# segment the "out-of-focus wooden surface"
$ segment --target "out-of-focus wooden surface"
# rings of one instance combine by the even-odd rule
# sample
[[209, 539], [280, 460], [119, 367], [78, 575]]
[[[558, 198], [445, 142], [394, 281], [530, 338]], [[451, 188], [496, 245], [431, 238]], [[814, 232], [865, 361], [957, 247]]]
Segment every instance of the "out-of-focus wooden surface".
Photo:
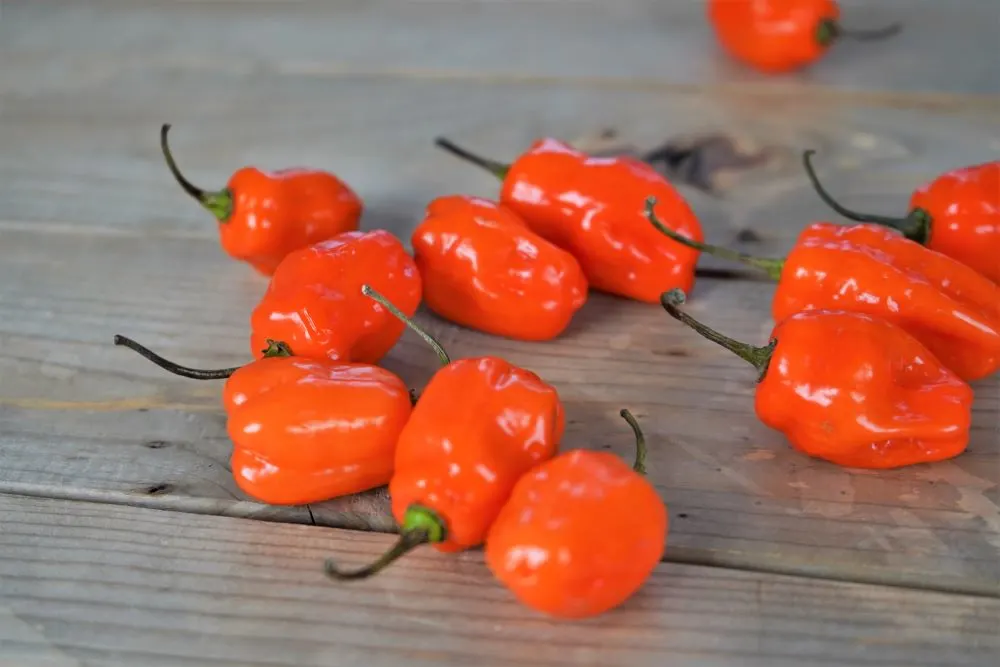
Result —
[[[109, 341], [124, 332], [189, 365], [226, 366], [248, 359], [247, 318], [265, 282], [221, 254], [212, 221], [171, 182], [158, 151], [158, 125], [171, 121], [174, 153], [191, 180], [213, 188], [244, 163], [270, 168], [301, 164], [335, 170], [366, 199], [365, 228], [387, 227], [406, 239], [430, 198], [455, 192], [496, 196], [495, 181], [433, 148], [431, 138], [442, 133], [483, 153], [510, 160], [536, 136], [554, 135], [596, 150], [621, 143], [648, 149], [667, 140], [722, 135], [761, 161], [715, 175], [713, 196], [682, 186], [712, 240], [766, 256], [786, 252], [804, 223], [829, 216], [800, 173], [799, 153], [810, 146], [829, 188], [858, 208], [901, 213], [913, 187], [947, 169], [1000, 155], [1000, 84], [990, 60], [1000, 8], [993, 0], [845, 3], [844, 22], [861, 26], [905, 19], [904, 33], [881, 44], [842, 44], [811, 71], [772, 80], [750, 73], [719, 55], [696, 2], [545, 0], [512, 2], [223, 0], [7, 2], [0, 9], [0, 486], [5, 499], [0, 551], [0, 658], [19, 664], [136, 664], [253, 664], [250, 658], [212, 653], [234, 634], [260, 636], [262, 624], [280, 621], [287, 664], [392, 664], [406, 639], [430, 632], [437, 651], [419, 658], [429, 664], [462, 664], [485, 628], [523, 644], [514, 654], [490, 648], [491, 664], [552, 664], [575, 657], [585, 664], [777, 664], [809, 654], [820, 664], [982, 664], [996, 636], [1000, 566], [1000, 381], [979, 382], [969, 451], [955, 461], [888, 472], [847, 471], [797, 454], [753, 417], [753, 374], [741, 361], [676, 324], [657, 308], [595, 294], [562, 340], [541, 344], [516, 343], [466, 331], [423, 313], [420, 319], [458, 356], [495, 352], [538, 372], [560, 389], [569, 417], [565, 446], [630, 451], [630, 437], [616, 413], [627, 406], [640, 418], [651, 443], [650, 474], [671, 512], [666, 564], [643, 597], [584, 627], [546, 622], [518, 608], [490, 581], [477, 556], [420, 556], [421, 581], [398, 574], [341, 591], [318, 577], [322, 552], [357, 543], [358, 559], [374, 554], [387, 538], [281, 522], [393, 531], [384, 491], [302, 508], [267, 507], [243, 497], [232, 483], [218, 384], [173, 378]], [[732, 277], [701, 277], [691, 295], [691, 312], [728, 333], [754, 343], [767, 340], [772, 285], [740, 268], [706, 260], [705, 267], [736, 269]], [[144, 595], [129, 571], [96, 565], [69, 568], [55, 584], [46, 558], [136, 565], [140, 536], [119, 537], [144, 521], [167, 543], [157, 561], [174, 625], [157, 623], [155, 605], [134, 616], [128, 610]], [[262, 542], [286, 547], [268, 552], [271, 571], [294, 570], [298, 593], [268, 589], [269, 573], [258, 569], [239, 591], [222, 585], [242, 561], [218, 557], [223, 542], [252, 555]], [[434, 371], [433, 356], [408, 333], [384, 363], [417, 387]], [[331, 637], [355, 634], [350, 603], [365, 599], [385, 627], [333, 661]], [[726, 607], [724, 590], [756, 590], [774, 580], [792, 586], [767, 600]], [[218, 619], [269, 604], [274, 595], [283, 598], [275, 617]], [[775, 649], [790, 623], [805, 637], [800, 652]], [[52, 524], [52, 517], [96, 516], [82, 533]], [[414, 614], [430, 596], [437, 619], [418, 633]], [[479, 623], [474, 609], [502, 599], [504, 611]], [[871, 612], [872, 637], [856, 627], [858, 608]], [[264, 519], [267, 523], [192, 517], [193, 513]], [[884, 584], [942, 591], [933, 594], [881, 589]], [[156, 507], [161, 513], [80, 503]], [[687, 614], [706, 615], [718, 624], [692, 624]], [[214, 595], [191, 594], [217, 578]], [[176, 533], [193, 546], [172, 551]], [[607, 127], [618, 131], [614, 141], [597, 138]]]
[[638, 595], [613, 614], [574, 623], [552, 623], [518, 605], [507, 591], [491, 584], [480, 553], [470, 552], [444, 560], [429, 549], [415, 552], [373, 581], [332, 587], [315, 566], [331, 554], [348, 563], [373, 559], [392, 542], [388, 535], [312, 527], [283, 525], [98, 504], [0, 495], [0, 551], [0, 636], [7, 665], [121, 664], [155, 667], [293, 665], [300, 667], [344, 665], [437, 667], [474, 664], [531, 667], [571, 665], [798, 667], [805, 665], [946, 665], [956, 667], [988, 665], [999, 649], [1000, 600], [671, 563], [661, 566]]

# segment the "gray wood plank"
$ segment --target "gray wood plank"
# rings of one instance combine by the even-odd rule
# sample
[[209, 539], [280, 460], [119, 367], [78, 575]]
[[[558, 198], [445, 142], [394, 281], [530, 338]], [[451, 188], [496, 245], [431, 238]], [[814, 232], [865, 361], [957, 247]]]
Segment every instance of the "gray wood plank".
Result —
[[[1000, 150], [999, 103], [977, 98], [819, 94], [819, 88], [745, 89], [716, 85], [611, 85], [603, 79], [556, 80], [581, 73], [547, 70], [526, 77], [511, 69], [489, 72], [488, 57], [512, 52], [500, 38], [514, 29], [555, 32], [557, 22], [580, 14], [573, 26], [612, 16], [631, 32], [646, 11], [638, 4], [517, 2], [517, 21], [488, 3], [152, 2], [139, 7], [105, 1], [54, 5], [4, 4], [0, 30], [0, 217], [0, 449], [0, 489], [292, 521], [391, 529], [383, 494], [370, 494], [304, 510], [262, 507], [238, 496], [227, 471], [228, 447], [214, 387], [171, 378], [108, 344], [112, 333], [123, 330], [191, 364], [228, 365], [246, 359], [246, 318], [264, 283], [221, 256], [210, 221], [168, 179], [155, 139], [160, 122], [174, 122], [177, 158], [194, 181], [213, 186], [245, 161], [275, 167], [304, 162], [342, 173], [367, 200], [366, 227], [387, 227], [405, 236], [430, 198], [452, 191], [493, 196], [497, 184], [430, 147], [430, 138], [444, 132], [482, 152], [510, 159], [538, 134], [582, 138], [607, 125], [619, 129], [622, 141], [649, 147], [670, 136], [723, 131], [744, 145], [771, 149], [764, 166], [724, 179], [721, 200], [686, 190], [712, 239], [726, 244], [747, 228], [760, 238], [746, 248], [765, 255], [784, 251], [804, 222], [827, 214], [806, 186], [797, 162], [801, 148], [818, 147], [830, 186], [859, 206], [896, 211], [914, 185], [947, 168], [995, 156]], [[970, 452], [956, 462], [886, 474], [850, 473], [801, 458], [753, 420], [750, 383], [738, 361], [680, 329], [656, 309], [596, 296], [564, 341], [546, 345], [515, 345], [424, 319], [459, 356], [496, 352], [540, 372], [563, 392], [571, 412], [567, 446], [609, 446], [624, 454], [630, 445], [615, 412], [626, 404], [639, 414], [657, 443], [654, 479], [675, 515], [670, 559], [994, 593], [1000, 585], [1000, 516], [996, 501], [1000, 410], [996, 379], [977, 386], [976, 429]], [[767, 332], [767, 284], [701, 280], [692, 307], [732, 334], [761, 341]], [[317, 37], [323, 18], [349, 10], [363, 25], [375, 25], [377, 9], [396, 22], [396, 60], [340, 69], [326, 50], [349, 44], [348, 58], [380, 52], [356, 35]], [[439, 74], [410, 47], [424, 22], [486, 37], [477, 71]], [[433, 366], [431, 355], [408, 335], [386, 363], [412, 383], [422, 383]], [[498, 30], [476, 33], [474, 25], [485, 16]], [[250, 34], [259, 60], [243, 61]], [[656, 12], [690, 11], [664, 3]], [[992, 4], [965, 13], [969, 22]]]
[[617, 665], [624, 667], [847, 665], [986, 667], [999, 650], [1000, 601], [674, 564], [661, 565], [637, 595], [613, 612], [582, 622], [556, 622], [522, 607], [491, 578], [478, 551], [455, 556], [420, 549], [373, 580], [346, 585], [326, 581], [320, 568], [327, 555], [358, 563], [374, 557], [390, 543], [390, 536], [73, 502], [0, 496], [0, 660], [19, 665], [259, 666], [270, 665], [369, 667], [400, 664], [441, 667], [475, 664], [516, 667], [551, 665]]
[[[569, 422], [564, 447], [609, 448], [627, 457], [631, 438], [616, 412], [627, 406], [641, 419], [651, 443], [650, 474], [672, 512], [669, 559], [841, 578], [1000, 593], [1000, 514], [995, 497], [1000, 456], [1000, 377], [978, 383], [973, 438], [968, 452], [952, 462], [881, 473], [846, 470], [801, 456], [753, 417], [753, 372], [740, 360], [675, 323], [658, 308], [595, 294], [562, 339], [547, 343], [519, 343], [470, 332], [423, 313], [419, 319], [458, 357], [496, 353], [535, 371], [557, 386], [565, 403]], [[0, 281], [0, 452], [0, 490], [199, 511], [392, 530], [384, 491], [287, 511], [251, 504], [234, 486], [228, 466], [229, 447], [218, 402], [219, 384], [175, 378], [110, 342], [114, 333], [127, 333], [185, 364], [214, 368], [248, 360], [247, 317], [265, 282], [218, 256], [213, 240], [89, 235], [6, 230], [2, 237], [8, 255]], [[763, 343], [770, 328], [767, 305], [774, 287], [762, 282], [701, 279], [691, 294], [691, 312], [734, 336]], [[384, 363], [419, 388], [436, 368], [435, 356], [409, 332]]]
[[[98, 233], [180, 234], [208, 238], [216, 234], [211, 218], [175, 186], [158, 151], [159, 124], [171, 121], [176, 158], [191, 179], [207, 188], [222, 187], [231, 172], [247, 163], [269, 168], [306, 164], [339, 173], [366, 201], [365, 219], [405, 231], [413, 227], [430, 198], [456, 191], [495, 197], [499, 188], [492, 178], [432, 147], [432, 137], [444, 133], [480, 152], [510, 161], [538, 136], [551, 135], [597, 149], [608, 145], [591, 139], [597, 130], [611, 126], [621, 134], [613, 144], [651, 149], [670, 138], [721, 134], [767, 159], [752, 167], [722, 174], [718, 184], [721, 198], [708, 197], [681, 185], [714, 241], [730, 243], [738, 230], [750, 227], [777, 246], [758, 246], [758, 252], [782, 251], [807, 221], [831, 215], [810, 190], [799, 163], [802, 149], [818, 149], [817, 163], [832, 189], [853, 204], [891, 213], [904, 209], [911, 189], [949, 168], [995, 158], [1000, 152], [1000, 107], [923, 109], [827, 102], [800, 95], [779, 101], [751, 93], [718, 94], [627, 91], [611, 94], [600, 88], [362, 79], [324, 80], [309, 76], [243, 72], [165, 71], [137, 68], [83, 82], [58, 74], [60, 60], [53, 55], [58, 86], [25, 94], [5, 94], [0, 109], [0, 228], [66, 231], [86, 226]], [[14, 68], [22, 81], [37, 76], [37, 68]]]
[[[41, 49], [56, 46], [71, 58], [62, 67], [88, 78], [119, 70], [165, 66], [245, 70], [305, 71], [337, 75], [355, 72], [443, 76], [484, 75], [545, 81], [566, 78], [596, 82], [631, 80], [648, 85], [671, 85], [680, 87], [765, 86], [779, 90], [818, 91], [833, 89], [885, 96], [893, 93], [997, 95], [1000, 81], [995, 75], [995, 32], [1000, 13], [994, 0], [954, 0], [946, 5], [932, 0], [842, 1], [844, 25], [863, 28], [903, 21], [904, 31], [881, 43], [841, 43], [811, 69], [780, 77], [767, 77], [730, 60], [718, 48], [706, 18], [703, 3], [689, 0], [526, 0], [514, 2], [423, 0], [417, 2], [342, 0], [337, 2], [277, 0], [258, 2], [156, 0], [139, 5], [122, 0], [64, 0], [41, 5], [24, 0], [6, 0], [3, 11], [6, 34], [0, 45], [0, 58], [25, 63], [36, 63]], [[51, 85], [52, 70], [24, 84], [43, 88]]]

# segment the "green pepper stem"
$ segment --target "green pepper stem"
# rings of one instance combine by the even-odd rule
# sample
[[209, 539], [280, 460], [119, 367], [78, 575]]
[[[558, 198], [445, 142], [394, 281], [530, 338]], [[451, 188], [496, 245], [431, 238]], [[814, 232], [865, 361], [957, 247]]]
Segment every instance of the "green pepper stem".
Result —
[[853, 211], [843, 206], [832, 197], [820, 182], [812, 163], [812, 157], [817, 151], [810, 149], [803, 152], [802, 160], [805, 172], [813, 188], [822, 201], [837, 213], [846, 218], [857, 222], [878, 224], [898, 230], [911, 240], [925, 245], [929, 237], [931, 217], [924, 209], [917, 208], [904, 217], [893, 217], [870, 214]]
[[663, 224], [655, 215], [654, 208], [657, 202], [656, 197], [648, 197], [646, 201], [646, 216], [653, 226], [669, 238], [681, 244], [708, 254], [748, 265], [763, 271], [773, 280], [780, 280], [785, 260], [776, 258], [762, 258], [749, 255], [724, 247], [707, 244], [690, 239]]
[[505, 179], [510, 169], [510, 165], [497, 161], [485, 158], [475, 154], [461, 147], [444, 137], [439, 137], [435, 139], [435, 144], [446, 151], [466, 161], [478, 166], [491, 173], [501, 181]]
[[451, 363], [451, 359], [442, 345], [432, 336], [415, 323], [386, 297], [381, 294], [369, 285], [365, 284], [361, 289], [362, 293], [375, 301], [384, 307], [393, 315], [411, 329], [430, 345], [437, 355], [443, 367]]
[[226, 189], [215, 192], [208, 192], [192, 184], [180, 171], [176, 164], [168, 145], [168, 134], [171, 124], [162, 124], [160, 136], [161, 150], [169, 170], [182, 189], [190, 196], [196, 200], [220, 222], [227, 222], [232, 213], [233, 201], [232, 191]]
[[758, 382], [762, 381], [768, 368], [777, 340], [773, 338], [767, 346], [760, 347], [741, 342], [724, 335], [710, 328], [679, 309], [678, 306], [686, 302], [686, 294], [681, 290], [676, 288], [661, 294], [661, 305], [671, 316], [693, 329], [704, 337], [734, 353], [755, 367], [758, 371]]
[[[196, 369], [180, 365], [163, 357], [128, 337], [116, 334], [113, 339], [115, 345], [126, 347], [136, 352], [160, 367], [176, 375], [192, 379], [205, 380], [226, 379], [242, 367], [236, 367], [217, 369]], [[291, 350], [285, 343], [267, 339], [268, 346], [263, 352], [264, 357], [292, 356]]]
[[633, 470], [639, 474], [646, 475], [647, 471], [645, 463], [647, 451], [645, 438], [641, 429], [637, 421], [628, 409], [622, 409], [619, 414], [629, 425], [632, 429], [635, 437], [636, 452], [633, 466]]
[[412, 505], [407, 509], [397, 542], [379, 558], [370, 564], [354, 570], [342, 570], [333, 559], [326, 559], [324, 567], [326, 575], [332, 579], [340, 581], [354, 580], [367, 578], [377, 573], [420, 545], [444, 541], [446, 534], [445, 523], [432, 509], [418, 505]]
[[893, 36], [901, 31], [903, 25], [898, 22], [882, 27], [873, 29], [851, 29], [845, 28], [834, 19], [824, 19], [817, 26], [815, 35], [819, 44], [826, 46], [841, 38], [847, 38], [856, 41], [877, 41]]

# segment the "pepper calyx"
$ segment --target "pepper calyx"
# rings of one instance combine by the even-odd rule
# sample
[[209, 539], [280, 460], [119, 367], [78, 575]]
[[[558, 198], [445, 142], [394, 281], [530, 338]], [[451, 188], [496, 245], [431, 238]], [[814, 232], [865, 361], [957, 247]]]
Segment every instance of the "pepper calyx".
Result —
[[400, 534], [396, 543], [380, 557], [370, 564], [354, 570], [341, 570], [333, 559], [327, 559], [324, 566], [325, 574], [332, 579], [340, 581], [363, 579], [376, 574], [418, 546], [425, 544], [443, 542], [447, 535], [446, 524], [436, 511], [423, 505], [412, 504], [406, 510], [400, 529]]
[[290, 357], [294, 355], [287, 343], [269, 338], [265, 340], [267, 347], [261, 351], [264, 358], [285, 357]]
[[835, 19], [829, 18], [824, 18], [816, 25], [815, 36], [816, 42], [820, 45], [826, 47], [830, 46], [837, 38], [840, 33], [839, 23]]
[[906, 219], [911, 223], [906, 229], [900, 228], [905, 237], [922, 245], [926, 245], [930, 242], [932, 230], [932, 217], [930, 213], [922, 208], [915, 208], [908, 214]]
[[232, 215], [234, 198], [232, 191], [228, 188], [213, 192], [204, 190], [192, 184], [181, 172], [177, 166], [169, 146], [167, 136], [172, 125], [164, 123], [161, 127], [160, 139], [161, 151], [171, 173], [184, 192], [196, 200], [221, 223], [227, 223]]

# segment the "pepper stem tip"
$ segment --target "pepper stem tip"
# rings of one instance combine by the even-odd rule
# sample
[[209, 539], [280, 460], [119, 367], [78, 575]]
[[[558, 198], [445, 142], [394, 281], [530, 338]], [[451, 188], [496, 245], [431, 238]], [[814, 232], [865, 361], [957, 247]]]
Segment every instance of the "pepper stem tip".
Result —
[[816, 30], [816, 39], [821, 45], [826, 46], [841, 38], [846, 38], [861, 42], [882, 40], [893, 36], [899, 33], [904, 25], [900, 22], [895, 22], [875, 29], [855, 29], [845, 28], [836, 19], [829, 18], [821, 21]]
[[215, 192], [208, 192], [192, 184], [180, 171], [173, 156], [168, 143], [168, 133], [172, 126], [168, 123], [163, 123], [160, 129], [160, 142], [161, 152], [172, 175], [184, 192], [196, 200], [220, 222], [227, 222], [232, 214], [233, 202], [232, 193], [227, 189]]
[[430, 345], [437, 355], [443, 367], [450, 364], [451, 360], [447, 352], [441, 344], [430, 334], [423, 329], [386, 297], [367, 284], [363, 284], [361, 288], [362, 293], [372, 299], [385, 308], [394, 316], [416, 333], [426, 342]]
[[704, 243], [686, 237], [662, 223], [656, 215], [654, 209], [657, 202], [656, 198], [651, 196], [646, 199], [645, 208], [645, 214], [650, 223], [659, 231], [671, 239], [683, 245], [708, 254], [744, 264], [762, 270], [773, 280], [780, 280], [781, 274], [784, 264], [784, 259], [763, 258], [741, 253], [728, 248]]
[[226, 379], [241, 367], [236, 367], [217, 369], [196, 369], [180, 365], [163, 357], [135, 341], [123, 335], [116, 334], [113, 339], [115, 346], [123, 346], [136, 352], [156, 365], [173, 374], [191, 379], [204, 380]]
[[333, 559], [327, 559], [324, 564], [324, 571], [329, 578], [339, 581], [363, 579], [374, 575], [420, 545], [444, 541], [447, 533], [444, 522], [434, 510], [420, 505], [411, 505], [406, 511], [397, 542], [377, 559], [370, 564], [354, 570], [342, 570]]
[[681, 290], [676, 288], [661, 294], [661, 306], [673, 317], [694, 330], [707, 339], [723, 347], [746, 361], [758, 369], [758, 382], [762, 381], [768, 368], [773, 351], [778, 340], [771, 340], [768, 345], [762, 347], [750, 345], [721, 334], [687, 314], [678, 307], [686, 301], [686, 294]]
[[636, 449], [633, 470], [642, 475], [646, 475], [647, 471], [645, 463], [647, 451], [645, 438], [640, 426], [635, 418], [628, 409], [621, 409], [619, 414], [629, 425], [632, 429], [635, 437], [635, 443]]
[[477, 155], [463, 148], [445, 137], [437, 137], [434, 141], [435, 145], [459, 158], [477, 166], [491, 173], [501, 181], [505, 179], [509, 172], [511, 165]]
[[803, 150], [802, 159], [803, 168], [812, 187], [821, 200], [834, 211], [845, 218], [856, 222], [876, 224], [898, 230], [907, 238], [924, 245], [929, 238], [930, 226], [930, 216], [925, 210], [917, 208], [912, 211], [905, 217], [891, 217], [857, 212], [847, 208], [834, 199], [821, 183], [813, 165], [812, 159], [816, 152], [814, 149]]

